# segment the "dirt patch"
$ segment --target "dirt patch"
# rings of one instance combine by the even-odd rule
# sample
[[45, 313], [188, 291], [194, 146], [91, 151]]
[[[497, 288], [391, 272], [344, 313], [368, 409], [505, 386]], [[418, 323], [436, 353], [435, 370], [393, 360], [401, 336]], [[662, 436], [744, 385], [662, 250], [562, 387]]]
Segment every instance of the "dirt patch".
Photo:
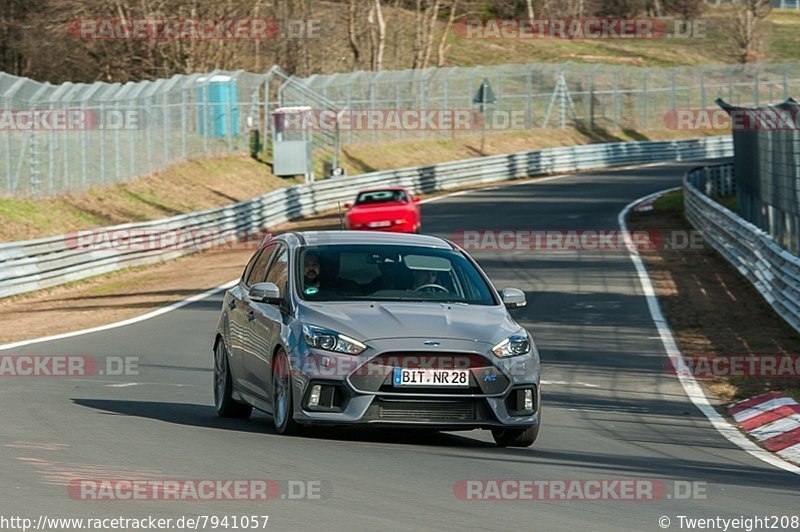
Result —
[[[780, 318], [748, 281], [699, 236], [692, 249], [670, 250], [663, 246], [641, 254], [657, 293], [663, 310], [683, 354], [701, 361], [716, 355], [757, 357], [762, 360], [780, 355], [800, 356], [800, 335]], [[800, 380], [796, 373], [792, 376], [771, 377], [758, 375], [700, 379], [706, 388], [722, 401], [747, 398], [768, 391], [781, 391], [800, 400]], [[673, 192], [655, 202], [653, 211], [645, 213], [631, 213], [628, 228], [635, 230], [655, 231], [662, 235], [683, 234], [693, 229], [683, 216], [681, 192]], [[747, 369], [731, 368], [736, 375], [750, 373]], [[721, 373], [712, 368], [711, 374]]]

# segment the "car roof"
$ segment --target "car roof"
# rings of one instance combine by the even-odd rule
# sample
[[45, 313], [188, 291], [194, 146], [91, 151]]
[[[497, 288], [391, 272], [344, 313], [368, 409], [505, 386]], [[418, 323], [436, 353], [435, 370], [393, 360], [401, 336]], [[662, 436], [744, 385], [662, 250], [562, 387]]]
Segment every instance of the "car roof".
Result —
[[369, 192], [386, 191], [403, 191], [408, 192], [408, 189], [406, 187], [398, 186], [387, 186], [385, 187], [376, 187], [359, 190], [358, 194]]
[[455, 249], [447, 240], [435, 236], [404, 233], [394, 233], [375, 231], [361, 231], [331, 230], [329, 231], [305, 231], [292, 233], [300, 240], [302, 245], [309, 246], [342, 245], [378, 245], [382, 244], [431, 247], [445, 249]]

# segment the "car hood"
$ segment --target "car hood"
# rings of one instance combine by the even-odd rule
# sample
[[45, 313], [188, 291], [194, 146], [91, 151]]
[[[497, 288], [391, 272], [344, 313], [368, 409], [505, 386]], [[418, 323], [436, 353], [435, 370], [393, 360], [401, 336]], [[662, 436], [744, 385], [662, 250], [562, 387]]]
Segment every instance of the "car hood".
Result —
[[456, 339], [482, 342], [493, 346], [519, 330], [520, 326], [512, 320], [503, 306], [489, 306], [434, 303], [399, 302], [304, 302], [298, 308], [298, 318], [304, 323], [331, 329], [364, 342], [372, 340], [403, 338], [423, 338], [427, 340]]

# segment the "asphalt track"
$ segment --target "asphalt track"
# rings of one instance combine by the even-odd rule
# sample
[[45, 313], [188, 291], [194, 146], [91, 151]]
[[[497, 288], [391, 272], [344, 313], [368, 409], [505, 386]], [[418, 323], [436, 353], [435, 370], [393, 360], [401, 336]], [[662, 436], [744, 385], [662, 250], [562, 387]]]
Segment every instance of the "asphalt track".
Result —
[[[0, 516], [105, 517], [269, 515], [269, 530], [481, 529], [506, 530], [660, 530], [659, 516], [671, 517], [673, 530], [679, 529], [677, 516], [702, 517], [800, 514], [800, 477], [765, 464], [726, 441], [687, 398], [677, 379], [665, 370], [665, 355], [631, 261], [625, 251], [559, 252], [475, 251], [474, 255], [499, 287], [516, 286], [528, 292], [529, 305], [514, 316], [536, 336], [543, 358], [543, 428], [536, 446], [528, 449], [496, 449], [489, 434], [481, 431], [432, 435], [378, 431], [319, 430], [309, 437], [289, 438], [274, 434], [269, 416], [257, 413], [249, 422], [217, 419], [211, 405], [211, 338], [221, 303], [220, 293], [158, 317], [116, 329], [20, 347], [0, 354], [76, 354], [97, 357], [139, 357], [139, 376], [75, 378], [5, 378], [0, 381]], [[677, 164], [581, 174], [550, 181], [485, 189], [438, 200], [423, 206], [424, 231], [450, 237], [462, 230], [616, 229], [619, 210], [636, 198], [676, 184], [691, 164]], [[172, 501], [105, 502], [72, 500], [65, 487], [71, 479], [138, 478], [321, 480], [325, 487], [322, 500], [176, 502]], [[663, 482], [668, 493], [658, 500], [467, 501], [454, 496], [454, 483], [466, 479], [639, 479]], [[685, 500], [672, 491], [674, 481], [705, 483], [705, 497]]]

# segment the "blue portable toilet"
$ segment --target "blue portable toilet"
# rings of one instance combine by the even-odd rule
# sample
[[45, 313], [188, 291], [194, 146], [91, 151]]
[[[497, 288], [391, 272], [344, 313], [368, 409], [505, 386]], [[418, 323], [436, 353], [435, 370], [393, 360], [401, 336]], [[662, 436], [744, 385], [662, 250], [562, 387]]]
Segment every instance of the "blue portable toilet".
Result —
[[239, 129], [239, 116], [237, 87], [236, 80], [230, 76], [222, 75], [216, 75], [209, 78], [198, 78], [198, 85], [195, 90], [198, 104], [198, 132], [199, 136], [216, 137], [225, 137], [229, 135], [228, 128], [230, 122], [232, 136], [238, 135]]

